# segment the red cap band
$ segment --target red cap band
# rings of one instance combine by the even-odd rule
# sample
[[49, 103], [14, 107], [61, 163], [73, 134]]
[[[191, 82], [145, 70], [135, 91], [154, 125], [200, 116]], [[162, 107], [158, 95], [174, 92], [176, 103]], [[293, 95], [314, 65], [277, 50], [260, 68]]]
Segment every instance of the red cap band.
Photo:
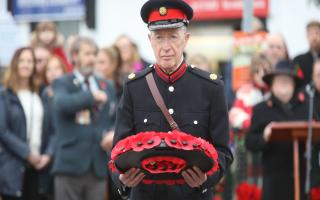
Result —
[[184, 20], [188, 18], [187, 17], [182, 11], [183, 10], [170, 8], [164, 8], [167, 10], [162, 13], [161, 15], [160, 11], [161, 7], [159, 10], [155, 10], [151, 12], [148, 21], [148, 23], [152, 23], [152, 22], [165, 20], [178, 19]]

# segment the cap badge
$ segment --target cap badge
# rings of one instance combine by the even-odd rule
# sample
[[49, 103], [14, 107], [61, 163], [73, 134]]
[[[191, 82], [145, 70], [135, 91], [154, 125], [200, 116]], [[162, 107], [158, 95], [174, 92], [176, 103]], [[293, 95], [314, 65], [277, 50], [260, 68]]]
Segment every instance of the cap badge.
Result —
[[167, 13], [167, 8], [165, 7], [160, 7], [159, 10], [159, 12], [161, 16], [165, 16]]
[[216, 80], [217, 79], [217, 75], [215, 74], [210, 74], [210, 79], [212, 80]]

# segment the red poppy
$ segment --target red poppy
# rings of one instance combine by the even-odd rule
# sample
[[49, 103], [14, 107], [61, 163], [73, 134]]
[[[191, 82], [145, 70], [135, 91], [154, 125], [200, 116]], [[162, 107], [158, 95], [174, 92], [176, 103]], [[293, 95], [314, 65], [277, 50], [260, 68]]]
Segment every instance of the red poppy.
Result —
[[179, 137], [177, 133], [179, 133], [175, 131], [169, 134], [166, 134], [165, 141], [168, 146], [171, 147], [178, 149], [181, 149], [181, 145], [179, 141], [178, 142], [178, 137]]
[[116, 172], [117, 170], [117, 169], [113, 160], [111, 160], [108, 162], [108, 166], [111, 171], [112, 172]]
[[261, 198], [262, 191], [261, 188], [260, 188], [255, 185], [251, 185], [245, 182], [243, 182], [237, 186], [236, 191], [237, 200], [260, 200]]
[[305, 96], [303, 92], [299, 92], [298, 97], [298, 98], [300, 102], [304, 102], [305, 100]]
[[141, 163], [142, 168], [148, 171], [153, 174], [170, 173], [180, 173], [186, 166], [186, 161], [180, 158], [171, 156], [153, 156], [155, 157], [151, 157], [144, 159]]
[[161, 142], [161, 138], [158, 136], [157, 136], [155, 132], [143, 132], [143, 133], [136, 134], [138, 135], [128, 137], [127, 139], [131, 140], [131, 145], [133, 150], [137, 152], [143, 151], [145, 149], [150, 149], [154, 147], [159, 145]]
[[100, 80], [99, 83], [99, 85], [102, 90], [106, 90], [107, 89], [107, 85], [105, 81]]
[[320, 200], [320, 187], [313, 187], [311, 190], [311, 200]]
[[296, 75], [301, 79], [304, 79], [304, 74], [300, 67], [298, 67], [296, 71]]
[[131, 142], [127, 137], [126, 139], [120, 140], [115, 146], [112, 150], [111, 155], [111, 159], [114, 160], [121, 154], [126, 152], [132, 149], [131, 146]]
[[178, 141], [181, 145], [181, 149], [186, 150], [192, 150], [194, 149], [193, 145], [195, 142], [194, 143], [195, 138], [194, 136], [183, 133], [181, 133], [180, 135], [179, 133]]

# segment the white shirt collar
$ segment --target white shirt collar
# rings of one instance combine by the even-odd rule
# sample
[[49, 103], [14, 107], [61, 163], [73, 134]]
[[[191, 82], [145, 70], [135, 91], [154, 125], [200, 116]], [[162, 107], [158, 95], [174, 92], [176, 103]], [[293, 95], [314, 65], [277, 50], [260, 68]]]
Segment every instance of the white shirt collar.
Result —
[[[85, 83], [85, 78], [78, 70], [74, 70], [74, 72], [73, 72], [75, 77], [77, 78], [80, 83], [83, 90], [87, 90], [88, 89], [86, 84]], [[93, 91], [99, 90], [99, 87], [95, 79], [94, 75], [90, 75], [88, 79], [88, 80], [90, 84], [90, 90]]]

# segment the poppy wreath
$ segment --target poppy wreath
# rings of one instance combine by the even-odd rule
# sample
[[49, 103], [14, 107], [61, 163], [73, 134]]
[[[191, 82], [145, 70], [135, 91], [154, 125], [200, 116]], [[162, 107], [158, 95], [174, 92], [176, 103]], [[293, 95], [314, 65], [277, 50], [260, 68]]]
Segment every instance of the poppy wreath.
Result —
[[310, 196], [311, 195], [310, 199], [313, 200], [320, 200], [320, 187], [313, 187], [311, 190]]
[[212, 144], [201, 138], [175, 130], [170, 133], [164, 132], [143, 132], [127, 137], [116, 144], [112, 150], [111, 155], [111, 159], [109, 163], [109, 167], [112, 172], [116, 172], [123, 173], [133, 167], [141, 169], [146, 175], [146, 177], [143, 181], [144, 184], [165, 184], [169, 185], [184, 184], [185, 182], [181, 175], [181, 172], [186, 169], [196, 166], [198, 167], [208, 175], [211, 175], [219, 169], [218, 160], [218, 153]]
[[253, 184], [248, 184], [250, 183], [243, 182], [237, 186], [236, 191], [237, 200], [260, 200], [261, 198], [262, 192], [261, 188]]

